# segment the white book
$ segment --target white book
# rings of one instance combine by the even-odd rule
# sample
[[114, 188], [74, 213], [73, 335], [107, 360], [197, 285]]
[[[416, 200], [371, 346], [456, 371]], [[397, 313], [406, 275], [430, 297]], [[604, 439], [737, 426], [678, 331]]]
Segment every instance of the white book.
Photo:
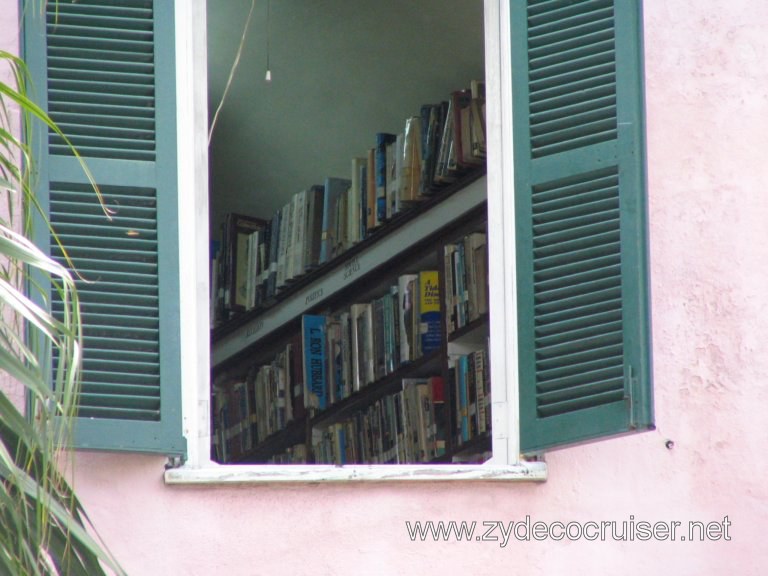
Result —
[[400, 362], [403, 363], [417, 359], [416, 350], [413, 349], [412, 343], [418, 338], [414, 333], [414, 325], [417, 313], [416, 302], [419, 293], [418, 286], [418, 274], [403, 274], [398, 279], [398, 315], [400, 338], [399, 337], [400, 351]]
[[305, 233], [306, 229], [306, 190], [303, 190], [294, 195], [293, 210], [293, 216], [292, 271], [291, 277], [294, 278], [303, 274], [305, 269], [304, 256]]
[[286, 244], [285, 269], [285, 281], [287, 282], [293, 278], [293, 268], [294, 254], [293, 249], [295, 229], [294, 223], [295, 205], [295, 195], [294, 195], [288, 205], [288, 216], [287, 221]]
[[396, 137], [393, 161], [393, 189], [392, 198], [393, 204], [391, 213], [393, 216], [402, 210], [402, 177], [404, 158], [404, 133], [399, 133]]
[[285, 284], [286, 278], [286, 253], [289, 224], [289, 218], [291, 203], [287, 203], [281, 210], [280, 225], [278, 244], [277, 274], [276, 283], [276, 287], [280, 288]]
[[364, 364], [364, 336], [362, 333], [362, 323], [361, 316], [364, 314], [365, 304], [351, 304], [350, 311], [351, 345], [352, 371], [352, 387], [353, 391], [357, 391], [365, 385]]

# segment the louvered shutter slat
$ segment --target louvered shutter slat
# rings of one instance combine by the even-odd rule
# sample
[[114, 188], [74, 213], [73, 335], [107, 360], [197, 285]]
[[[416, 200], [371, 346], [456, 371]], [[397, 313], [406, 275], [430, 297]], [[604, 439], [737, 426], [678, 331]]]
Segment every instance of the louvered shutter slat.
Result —
[[[531, 2], [526, 17], [526, 67], [528, 71], [526, 81], [530, 102], [530, 154], [536, 158], [615, 139], [617, 133], [615, 93], [616, 63], [614, 21], [612, 0], [599, 2], [581, 3], [577, 6], [554, 4], [550, 10], [543, 5], [537, 7], [538, 12], [531, 12]], [[597, 96], [600, 101], [600, 106], [594, 101]]]
[[[147, 116], [144, 109], [155, 107], [155, 35], [152, 3], [137, 3], [127, 9], [118, 5], [100, 7], [88, 4], [64, 2], [62, 7], [49, 6], [47, 12], [48, 64], [48, 102], [51, 115], [72, 143], [86, 156], [132, 160], [155, 161], [154, 116]], [[118, 117], [92, 115], [85, 112], [74, 118], [70, 115], [59, 117], [58, 112], [77, 103], [86, 103], [109, 102], [120, 105]], [[52, 132], [49, 136], [52, 155], [67, 155], [71, 153], [60, 137]], [[87, 58], [95, 52], [101, 54], [97, 59]]]
[[105, 370], [105, 367], [111, 367], [118, 372], [120, 367], [126, 370], [130, 370], [136, 372], [143, 372], [152, 373], [159, 368], [159, 356], [156, 351], [144, 352], [125, 352], [103, 351], [96, 348], [92, 348], [88, 358], [84, 360], [83, 365], [85, 370], [92, 369]]
[[652, 412], [648, 394], [637, 393], [639, 375], [647, 389], [650, 382], [647, 321], [646, 265], [644, 251], [644, 200], [641, 85], [639, 11], [635, 2], [615, 4], [613, 0], [531, 0], [512, 4], [513, 78], [520, 366], [521, 447], [526, 452], [623, 432], [652, 424]]

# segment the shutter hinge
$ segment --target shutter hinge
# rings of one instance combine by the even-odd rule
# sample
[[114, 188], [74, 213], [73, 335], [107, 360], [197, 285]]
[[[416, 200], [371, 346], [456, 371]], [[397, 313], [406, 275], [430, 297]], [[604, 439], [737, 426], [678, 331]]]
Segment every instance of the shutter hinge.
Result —
[[627, 368], [627, 384], [625, 387], [625, 396], [624, 398], [627, 406], [629, 425], [629, 430], [637, 430], [637, 421], [633, 404], [633, 397], [636, 391], [637, 379], [634, 375], [633, 366], [630, 364]]
[[168, 456], [168, 459], [165, 465], [165, 469], [167, 470], [181, 467], [184, 463], [184, 458], [178, 454], [173, 456]]

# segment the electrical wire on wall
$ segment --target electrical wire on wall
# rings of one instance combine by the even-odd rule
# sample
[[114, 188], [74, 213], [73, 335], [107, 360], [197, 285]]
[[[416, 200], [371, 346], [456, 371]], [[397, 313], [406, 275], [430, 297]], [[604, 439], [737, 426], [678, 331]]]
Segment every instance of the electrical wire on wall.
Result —
[[[252, 0], [251, 6], [246, 20], [237, 52], [232, 66], [220, 101], [215, 112], [209, 129], [208, 144], [210, 146], [214, 130], [220, 113], [230, 89], [243, 52], [248, 31], [257, 0]], [[268, 0], [267, 7], [268, 11], [267, 24], [267, 81], [271, 81], [271, 73], [269, 69], [269, 8], [270, 0]]]

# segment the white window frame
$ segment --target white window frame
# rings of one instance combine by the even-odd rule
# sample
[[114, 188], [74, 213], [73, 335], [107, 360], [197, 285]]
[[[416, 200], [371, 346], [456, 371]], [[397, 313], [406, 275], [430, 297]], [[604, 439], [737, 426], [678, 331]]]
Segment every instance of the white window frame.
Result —
[[220, 465], [210, 459], [210, 347], [208, 257], [208, 137], [206, 0], [176, 0], [176, 21], [179, 181], [179, 213], [181, 292], [182, 403], [184, 434], [187, 440], [187, 460], [182, 466], [165, 470], [166, 484], [209, 484], [279, 482], [313, 482], [408, 480], [471, 480], [544, 481], [548, 475], [545, 462], [526, 462], [519, 458], [519, 434], [517, 354], [513, 180], [510, 23], [509, 4], [507, 0], [484, 0], [488, 140], [487, 180], [488, 186], [488, 224], [491, 292], [490, 346], [492, 393], [492, 459], [484, 464], [398, 465]]

